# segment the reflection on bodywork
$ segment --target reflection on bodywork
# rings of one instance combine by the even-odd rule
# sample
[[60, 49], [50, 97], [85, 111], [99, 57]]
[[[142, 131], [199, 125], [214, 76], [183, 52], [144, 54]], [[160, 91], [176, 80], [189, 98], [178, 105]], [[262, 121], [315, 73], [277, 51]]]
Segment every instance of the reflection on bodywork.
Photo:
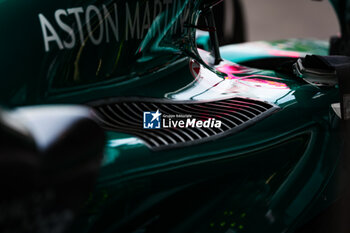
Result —
[[116, 139], [110, 140], [107, 145], [105, 149], [104, 157], [102, 162], [102, 166], [106, 166], [113, 163], [119, 158], [120, 154], [121, 147], [126, 147], [130, 149], [131, 148], [136, 147], [140, 145], [143, 145], [143, 142], [139, 139], [135, 137], [129, 137], [131, 138]]
[[[224, 61], [214, 68], [219, 72], [224, 74], [222, 77], [203, 65], [195, 62], [191, 59], [189, 68], [194, 78], [194, 80], [186, 86], [174, 92], [167, 93], [165, 97], [178, 100], [204, 100], [210, 98], [215, 98], [217, 99], [238, 96], [264, 100], [274, 102], [279, 96], [286, 96], [293, 91], [288, 84], [288, 80], [276, 77], [275, 73], [268, 72], [241, 66], [232, 62]], [[208, 53], [200, 49], [201, 56], [205, 58]]]

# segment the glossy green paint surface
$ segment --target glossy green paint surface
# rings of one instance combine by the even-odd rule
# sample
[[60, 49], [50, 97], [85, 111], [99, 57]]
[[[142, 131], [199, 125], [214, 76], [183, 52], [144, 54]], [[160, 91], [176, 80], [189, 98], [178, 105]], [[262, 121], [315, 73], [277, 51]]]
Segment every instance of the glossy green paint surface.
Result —
[[238, 63], [256, 59], [270, 58], [275, 57], [303, 57], [308, 54], [313, 54], [325, 56], [328, 55], [329, 44], [325, 41], [314, 40], [308, 39], [289, 39], [287, 40], [282, 40], [267, 42], [263, 41], [255, 42], [248, 42], [243, 44], [235, 45], [230, 45], [224, 46], [220, 49], [223, 58], [231, 61], [238, 62]]
[[[2, 53], [1, 60], [2, 68], [0, 78], [2, 83], [0, 91], [0, 103], [6, 106], [14, 106], [32, 104], [52, 103], [58, 99], [62, 102], [72, 102], [80, 103], [103, 97], [97, 90], [114, 86], [121, 90], [126, 90], [125, 85], [132, 86], [138, 86], [141, 78], [146, 78], [151, 74], [168, 66], [177, 63], [182, 55], [182, 51], [192, 47], [192, 36], [194, 30], [185, 26], [185, 22], [191, 22], [196, 20], [197, 15], [191, 10], [197, 8], [200, 1], [179, 0], [167, 2], [166, 6], [162, 1], [92, 1], [88, 2], [74, 1], [57, 1], [48, 3], [37, 0], [30, 3], [26, 1], [5, 1], [1, 3], [0, 10], [3, 34], [0, 46]], [[89, 92], [89, 97], [83, 98], [85, 92]], [[71, 94], [82, 97], [71, 98]], [[117, 28], [114, 35], [113, 27]], [[97, 43], [95, 38], [101, 38]]]
[[[72, 228], [72, 232], [207, 232], [282, 232], [297, 226], [320, 197], [335, 169], [338, 159], [338, 119], [330, 108], [331, 103], [338, 102], [338, 90], [334, 88], [320, 88], [307, 84], [298, 78], [270, 71], [245, 67], [232, 63], [277, 56], [303, 55], [307, 53], [327, 54], [327, 44], [319, 41], [295, 40], [226, 46], [221, 48], [225, 61], [215, 67], [208, 65], [208, 54], [195, 48], [195, 30], [184, 26], [185, 22], [195, 23], [198, 17], [200, 1], [176, 1], [174, 11], [167, 15], [164, 9], [157, 14], [143, 36], [129, 40], [121, 36], [119, 41], [99, 44], [77, 44], [73, 49], [61, 49], [50, 42], [50, 52], [45, 51], [44, 43], [38, 15], [43, 14], [54, 25], [62, 38], [68, 38], [65, 32], [57, 29], [54, 16], [56, 10], [82, 7], [85, 13], [89, 5], [95, 4], [103, 12], [103, 4], [113, 13], [113, 3], [118, 3], [121, 19], [125, 13], [125, 1], [59, 2], [25, 1], [0, 1], [0, 23], [7, 32], [1, 40], [2, 58], [0, 103], [9, 107], [33, 104], [62, 103], [88, 104], [92, 101], [133, 97], [167, 99], [174, 101], [208, 101], [238, 96], [260, 100], [279, 106], [279, 111], [241, 132], [202, 144], [170, 150], [152, 151], [137, 137], [116, 132], [106, 132], [108, 138], [104, 158], [96, 188]], [[127, 3], [131, 12], [141, 11], [140, 19], [145, 17], [146, 1]], [[197, 77], [193, 76], [190, 65], [194, 60], [200, 64], [201, 74]], [[121, 35], [125, 35], [127, 26], [121, 26]], [[93, 17], [93, 25], [101, 23]], [[74, 21], [73, 17], [66, 17], [66, 21]], [[151, 6], [155, 1], [148, 1]], [[87, 24], [83, 24], [86, 31]]]
[[[278, 232], [286, 228], [293, 228], [318, 198], [321, 190], [326, 187], [329, 177], [333, 174], [337, 161], [337, 125], [338, 119], [330, 108], [330, 104], [338, 101], [338, 90], [333, 88], [316, 88], [294, 77], [289, 77], [270, 71], [264, 71], [237, 66], [243, 73], [220, 76], [213, 73], [203, 65], [201, 66], [203, 78], [198, 78], [195, 82], [189, 71], [189, 59], [185, 59], [172, 73], [165, 72], [164, 76], [146, 85], [138, 92], [140, 96], [149, 96], [177, 100], [206, 100], [237, 96], [259, 99], [273, 103], [281, 107], [280, 111], [240, 133], [200, 145], [156, 152], [152, 151], [140, 140], [134, 137], [113, 132], [108, 133], [108, 144], [97, 190], [105, 190], [110, 198], [101, 200], [101, 192], [97, 191], [93, 200], [86, 209], [95, 211], [88, 220], [93, 233], [102, 230], [121, 231], [148, 228], [158, 231], [171, 231], [184, 232], [196, 230], [200, 232], [220, 232], [232, 229], [244, 232], [254, 232], [259, 229], [265, 232]], [[201, 202], [206, 208], [191, 203], [202, 196]], [[161, 221], [155, 221], [159, 218], [170, 224], [164, 227]], [[150, 220], [149, 225], [137, 219]], [[180, 213], [188, 217], [179, 220]], [[188, 214], [195, 215], [199, 219], [192, 219]], [[271, 221], [266, 218], [265, 214], [271, 214]], [[127, 225], [128, 219], [124, 216], [133, 216]], [[233, 65], [227, 61], [222, 66]], [[157, 89], [157, 93], [148, 92]], [[248, 216], [241, 219], [242, 214]], [[128, 205], [135, 206], [129, 209]]]
[[[303, 57], [308, 54], [313, 54], [325, 56], [328, 55], [329, 43], [326, 41], [311, 39], [284, 39], [286, 40], [266, 41], [260, 41], [248, 42], [241, 44], [235, 44], [223, 46], [220, 49], [221, 55], [224, 59], [239, 63], [248, 61], [256, 59], [264, 59], [278, 57]], [[204, 32], [198, 32], [197, 35], [197, 45], [205, 50], [210, 51], [210, 43], [209, 34]]]

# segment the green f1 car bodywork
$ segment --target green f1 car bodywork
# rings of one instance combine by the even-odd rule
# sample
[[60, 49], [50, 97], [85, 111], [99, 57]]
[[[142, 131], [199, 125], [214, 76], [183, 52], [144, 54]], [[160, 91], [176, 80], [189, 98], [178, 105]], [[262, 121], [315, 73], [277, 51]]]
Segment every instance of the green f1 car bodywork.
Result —
[[[328, 42], [295, 39], [273, 42], [258, 42], [225, 46], [220, 49], [223, 61], [213, 66], [210, 53], [196, 48], [196, 22], [204, 10], [202, 1], [177, 0], [55, 1], [18, 1], [2, 0], [0, 4], [0, 12], [2, 35], [0, 46], [1, 50], [0, 103], [7, 108], [30, 105], [55, 104], [81, 104], [90, 106], [97, 120], [106, 129], [107, 141], [95, 192], [91, 194], [71, 227], [71, 232], [190, 232], [292, 232], [327, 206], [335, 197], [332, 186], [337, 180], [337, 167], [340, 160], [342, 139], [339, 135], [340, 119], [330, 105], [339, 102], [339, 91], [337, 87], [319, 87], [308, 83], [294, 75], [267, 69], [260, 69], [246, 66], [257, 60], [273, 58], [296, 58], [311, 54], [328, 55]], [[142, 112], [158, 110], [164, 114], [197, 114], [202, 118], [206, 113], [215, 115], [217, 119], [238, 118], [239, 123], [228, 119], [233, 125], [218, 133], [195, 136], [196, 132], [182, 131], [175, 127], [159, 130], [143, 129]], [[264, 109], [256, 115], [252, 106]]]

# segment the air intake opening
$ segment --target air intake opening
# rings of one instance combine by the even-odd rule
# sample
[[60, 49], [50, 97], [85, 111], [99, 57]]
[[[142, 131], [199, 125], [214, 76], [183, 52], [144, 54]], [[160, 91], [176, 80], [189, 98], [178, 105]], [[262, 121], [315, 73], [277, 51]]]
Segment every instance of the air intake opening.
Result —
[[[246, 98], [236, 97], [233, 98], [208, 102], [178, 101], [156, 99], [130, 98], [118, 99], [93, 103], [93, 113], [100, 124], [105, 129], [134, 135], [143, 140], [148, 147], [154, 150], [160, 150], [186, 146], [217, 139], [237, 132], [270, 115], [279, 108], [274, 105], [261, 101]], [[158, 122], [160, 127], [156, 129], [149, 129], [145, 128], [144, 113], [156, 113], [157, 111], [162, 114]], [[198, 121], [206, 122], [210, 120], [210, 127], [197, 127], [191, 123]], [[185, 122], [184, 127], [171, 125], [169, 122], [176, 122], [182, 120]], [[214, 127], [215, 122], [220, 122], [220, 127]], [[186, 127], [187, 119], [190, 119], [190, 124]]]

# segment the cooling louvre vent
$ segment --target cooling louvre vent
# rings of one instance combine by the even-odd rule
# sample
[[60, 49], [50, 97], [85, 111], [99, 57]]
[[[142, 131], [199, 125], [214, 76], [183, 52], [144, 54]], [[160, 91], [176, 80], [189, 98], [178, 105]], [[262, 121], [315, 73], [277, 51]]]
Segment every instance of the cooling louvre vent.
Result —
[[[151, 149], [156, 150], [185, 146], [216, 139], [223, 136], [234, 133], [273, 113], [278, 107], [265, 102], [244, 98], [235, 97], [230, 99], [221, 100], [209, 102], [178, 102], [167, 100], [159, 100], [152, 99], [145, 100], [140, 98], [111, 101], [107, 103], [98, 103], [92, 104], [94, 114], [102, 127], [108, 130], [126, 133], [137, 136], [145, 142]], [[194, 118], [203, 121], [214, 118], [222, 122], [221, 127], [217, 128], [197, 128], [193, 127], [185, 128], [177, 128], [143, 129], [143, 116], [144, 112], [156, 112], [157, 110], [164, 115], [190, 115]]]

